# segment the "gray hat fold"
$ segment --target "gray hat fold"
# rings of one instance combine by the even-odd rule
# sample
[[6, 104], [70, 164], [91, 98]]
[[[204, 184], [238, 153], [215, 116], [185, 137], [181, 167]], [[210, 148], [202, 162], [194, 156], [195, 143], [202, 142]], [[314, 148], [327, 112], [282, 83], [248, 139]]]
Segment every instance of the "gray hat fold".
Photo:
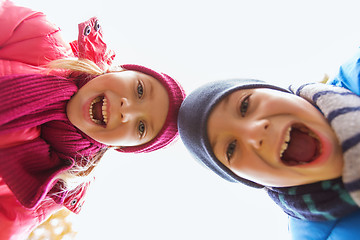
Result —
[[185, 146], [194, 157], [198, 161], [226, 180], [232, 182], [240, 182], [248, 186], [256, 188], [261, 188], [264, 186], [261, 185], [238, 176], [218, 160], [213, 152], [208, 138], [207, 129], [207, 123], [209, 115], [215, 106], [224, 98], [233, 92], [241, 89], [264, 88], [269, 88], [289, 92], [282, 88], [258, 80], [248, 79], [230, 79], [232, 80], [217, 81], [206, 84], [197, 89], [188, 95], [182, 104], [180, 110], [178, 117], [178, 125], [180, 136]]

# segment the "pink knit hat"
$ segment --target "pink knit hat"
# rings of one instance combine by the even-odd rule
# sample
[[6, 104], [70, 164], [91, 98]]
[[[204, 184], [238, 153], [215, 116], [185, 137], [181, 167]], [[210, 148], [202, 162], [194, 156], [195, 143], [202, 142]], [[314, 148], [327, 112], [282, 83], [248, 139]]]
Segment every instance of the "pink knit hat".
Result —
[[121, 152], [144, 153], [150, 152], [162, 148], [166, 146], [178, 137], [177, 118], [180, 106], [183, 101], [185, 97], [185, 93], [183, 89], [177, 81], [173, 79], [169, 76], [163, 73], [159, 73], [143, 66], [131, 64], [127, 64], [120, 66], [124, 69], [128, 70], [137, 71], [151, 76], [160, 81], [167, 91], [169, 98], [169, 107], [167, 117], [164, 124], [162, 128], [155, 138], [148, 142], [144, 144], [136, 146], [127, 146], [118, 148], [117, 151]]

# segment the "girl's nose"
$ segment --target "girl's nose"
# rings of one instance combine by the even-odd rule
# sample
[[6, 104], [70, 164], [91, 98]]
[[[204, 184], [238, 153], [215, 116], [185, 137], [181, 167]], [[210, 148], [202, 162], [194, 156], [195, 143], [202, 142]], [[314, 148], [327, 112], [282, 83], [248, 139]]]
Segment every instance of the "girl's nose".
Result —
[[121, 98], [120, 101], [120, 119], [122, 123], [124, 123], [128, 122], [131, 118], [131, 105], [128, 99], [126, 98]]
[[265, 119], [261, 119], [261, 120], [252, 121], [249, 125], [245, 126], [244, 131], [247, 133], [243, 135], [246, 139], [247, 137], [246, 142], [248, 142], [252, 146], [257, 149], [258, 149], [262, 146], [265, 136], [266, 138], [266, 133], [268, 128], [270, 124], [269, 120]]

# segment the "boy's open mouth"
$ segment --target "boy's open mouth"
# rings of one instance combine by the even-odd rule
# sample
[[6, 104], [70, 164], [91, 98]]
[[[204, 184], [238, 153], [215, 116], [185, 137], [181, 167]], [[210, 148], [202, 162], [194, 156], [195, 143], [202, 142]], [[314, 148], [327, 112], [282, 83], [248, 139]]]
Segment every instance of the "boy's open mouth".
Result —
[[90, 118], [93, 122], [99, 125], [106, 126], [108, 122], [107, 111], [107, 100], [104, 95], [100, 96], [99, 96], [92, 100], [89, 110]]
[[292, 166], [307, 164], [315, 160], [321, 153], [321, 143], [317, 135], [304, 125], [302, 124], [294, 124], [289, 128], [285, 138], [284, 144], [283, 142], [280, 152], [280, 157], [282, 161], [285, 165]]

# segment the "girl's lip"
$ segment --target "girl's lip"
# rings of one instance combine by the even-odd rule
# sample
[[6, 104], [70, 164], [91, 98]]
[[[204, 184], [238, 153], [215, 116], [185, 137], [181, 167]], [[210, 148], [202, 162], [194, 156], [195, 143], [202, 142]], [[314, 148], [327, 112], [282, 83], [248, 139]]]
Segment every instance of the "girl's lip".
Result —
[[331, 143], [326, 139], [322, 133], [315, 130], [311, 128], [308, 128], [312, 131], [317, 135], [321, 145], [320, 154], [312, 161], [308, 163], [303, 165], [299, 165], [298, 167], [311, 167], [323, 164], [324, 163], [328, 160], [331, 152]]
[[110, 106], [111, 108], [110, 102], [108, 96], [107, 97], [104, 93], [104, 97], [106, 100], [106, 105], [108, 106], [106, 106], [107, 122], [105, 127], [107, 127], [107, 126], [109, 123], [111, 118], [109, 117], [111, 117], [110, 112]]
[[110, 118], [110, 102], [108, 97], [104, 94], [100, 94], [88, 99], [83, 106], [84, 119], [88, 122], [93, 125], [99, 126], [99, 125], [93, 122], [90, 116], [90, 111], [89, 113], [90, 106], [93, 100], [98, 97], [101, 96], [102, 96], [105, 98], [106, 98], [107, 105], [106, 109], [107, 117], [107, 124], [103, 126], [105, 129], [108, 124], [109, 124]]
[[89, 111], [91, 103], [95, 98], [89, 98], [84, 104], [82, 110], [83, 108], [83, 111], [84, 119], [89, 123], [93, 125], [94, 123], [91, 119]]
[[311, 131], [317, 135], [319, 141], [321, 146], [320, 153], [315, 159], [308, 163], [301, 164], [294, 166], [287, 166], [290, 167], [297, 167], [304, 168], [311, 167], [322, 164], [329, 158], [331, 150], [331, 145], [329, 141], [319, 132], [310, 127], [309, 126], [302, 123], [291, 122], [282, 130], [282, 134], [280, 140], [278, 144], [278, 150], [277, 152], [279, 157], [278, 158], [281, 163], [284, 164], [280, 158], [280, 153], [282, 145], [284, 142], [289, 128], [295, 125], [296, 124], [301, 124], [306, 126]]

